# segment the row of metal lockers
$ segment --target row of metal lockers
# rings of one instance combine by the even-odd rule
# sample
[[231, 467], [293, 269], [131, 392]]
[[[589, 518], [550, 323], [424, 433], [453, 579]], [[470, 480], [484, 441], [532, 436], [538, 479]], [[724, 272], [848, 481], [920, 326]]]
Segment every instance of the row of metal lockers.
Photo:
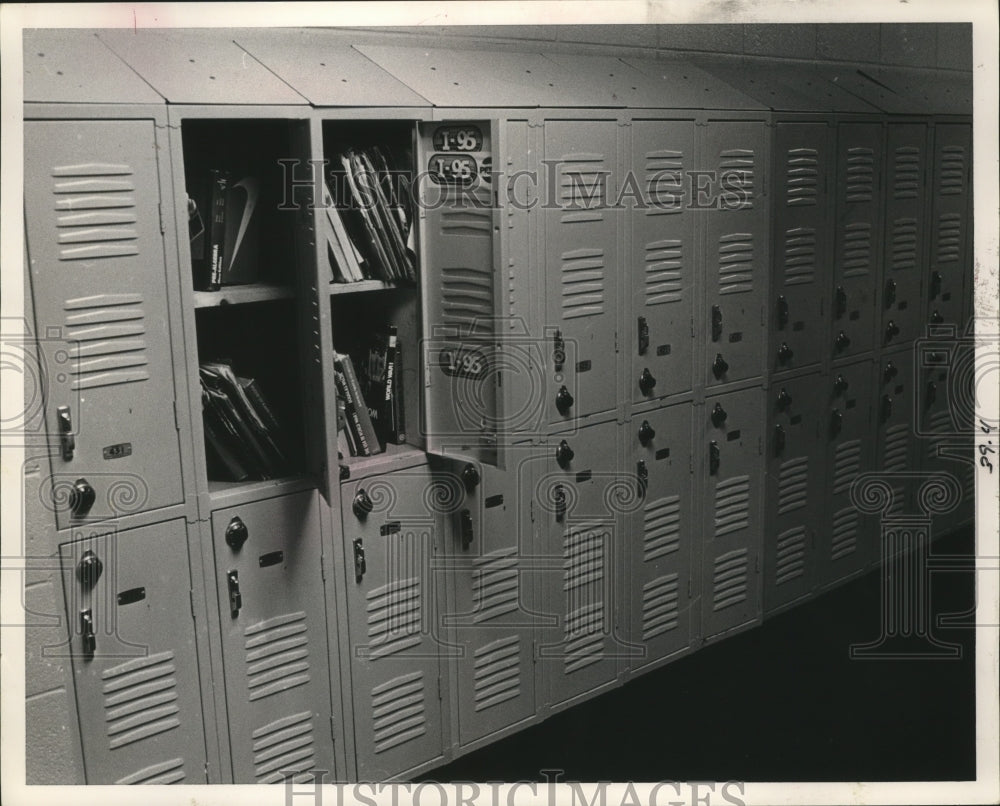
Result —
[[[33, 521], [59, 555], [68, 635], [46, 663], [70, 676], [86, 783], [257, 782], [411, 777], [732, 634], [872, 568], [880, 557], [881, 521], [922, 512], [928, 472], [965, 493], [955, 508], [923, 512], [937, 536], [971, 519], [971, 269], [971, 125], [959, 106], [920, 104], [921, 88], [807, 73], [578, 56], [424, 50], [326, 40], [321, 32], [128, 39], [119, 32], [73, 41], [67, 52], [98, 49], [110, 90], [73, 106], [52, 70], [30, 83], [48, 47], [26, 58], [26, 238], [34, 317], [40, 352], [57, 363], [62, 338], [77, 346], [70, 378], [54, 376], [44, 403], [54, 504]], [[203, 317], [191, 290], [183, 184], [188, 120], [221, 120], [253, 134], [258, 121], [285, 121], [295, 156], [324, 157], [322, 133], [361, 120], [390, 120], [410, 132], [417, 167], [433, 157], [441, 126], [474, 128], [496, 173], [419, 214], [420, 295], [400, 298], [423, 364], [413, 380], [423, 422], [405, 450], [338, 472], [332, 356], [338, 320], [312, 213], [295, 216], [297, 333], [307, 455], [303, 476], [271, 485], [223, 487], [207, 481], [196, 376]], [[316, 81], [316, 59], [345, 71], [362, 57], [377, 93]], [[483, 357], [490, 372], [454, 371], [462, 353]], [[134, 500], [114, 489], [125, 478], [144, 480]], [[438, 190], [426, 176], [416, 186], [420, 199]], [[548, 181], [510, 182], [518, 173]]]

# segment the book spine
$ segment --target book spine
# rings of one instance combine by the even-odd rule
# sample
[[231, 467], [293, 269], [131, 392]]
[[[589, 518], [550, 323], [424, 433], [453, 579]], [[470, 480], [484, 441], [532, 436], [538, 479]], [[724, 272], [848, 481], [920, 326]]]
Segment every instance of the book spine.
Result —
[[224, 263], [226, 198], [229, 182], [229, 177], [226, 171], [214, 169], [210, 171], [211, 179], [211, 189], [209, 215], [210, 221], [207, 259], [208, 275], [206, 286], [206, 290], [220, 290]]
[[382, 449], [375, 433], [354, 367], [351, 357], [345, 355], [341, 360], [346, 383], [355, 402], [355, 408], [365, 440], [368, 444], [372, 455], [380, 453]]
[[406, 440], [406, 431], [404, 411], [403, 366], [402, 343], [397, 341], [395, 348], [393, 378], [393, 388], [391, 409], [392, 415], [392, 424], [395, 444], [403, 444]]
[[361, 424], [361, 420], [356, 403], [346, 379], [343, 360], [337, 360], [335, 364], [335, 381], [336, 391], [344, 402], [346, 426], [353, 438], [352, 442], [357, 451], [355, 455], [366, 456], [372, 455], [371, 448]]

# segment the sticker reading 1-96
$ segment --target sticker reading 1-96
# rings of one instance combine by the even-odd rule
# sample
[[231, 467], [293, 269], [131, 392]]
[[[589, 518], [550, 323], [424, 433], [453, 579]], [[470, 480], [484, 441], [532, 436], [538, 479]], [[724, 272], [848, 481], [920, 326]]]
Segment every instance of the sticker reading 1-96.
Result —
[[480, 178], [480, 160], [483, 156], [484, 142], [481, 128], [470, 124], [438, 126], [433, 132], [431, 142], [435, 153], [429, 157], [427, 170], [431, 179], [435, 184], [471, 187]]

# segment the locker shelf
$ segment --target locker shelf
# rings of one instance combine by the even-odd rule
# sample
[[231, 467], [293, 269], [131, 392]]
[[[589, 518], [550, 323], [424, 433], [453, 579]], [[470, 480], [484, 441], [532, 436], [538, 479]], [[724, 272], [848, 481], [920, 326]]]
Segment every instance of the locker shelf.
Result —
[[330, 294], [336, 295], [402, 288], [407, 288], [408, 286], [398, 284], [379, 280], [364, 280], [362, 281], [347, 283], [334, 283], [330, 285]]
[[245, 482], [208, 481], [209, 496], [213, 509], [240, 505], [248, 502], [316, 488], [316, 482], [311, 478], [303, 476], [294, 476], [279, 479]]
[[218, 291], [194, 291], [194, 308], [202, 308], [228, 305], [245, 304], [292, 298], [295, 292], [293, 287], [268, 284], [253, 284], [247, 285], [224, 287]]
[[361, 457], [346, 457], [340, 462], [350, 469], [350, 478], [343, 480], [346, 482], [364, 475], [370, 475], [374, 473], [384, 473], [419, 464], [425, 461], [426, 453], [421, 449], [408, 444], [387, 444], [384, 452], [375, 456]]

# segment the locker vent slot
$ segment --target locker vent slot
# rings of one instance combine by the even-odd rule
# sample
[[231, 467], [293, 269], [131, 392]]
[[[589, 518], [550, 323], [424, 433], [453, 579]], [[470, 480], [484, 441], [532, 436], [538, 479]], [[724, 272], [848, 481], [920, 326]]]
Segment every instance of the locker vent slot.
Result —
[[[315, 766], [313, 715], [309, 710], [287, 716], [269, 723], [253, 731], [252, 736], [253, 759], [256, 782], [262, 784], [283, 782], [289, 772], [305, 773]], [[298, 782], [312, 780], [313, 776], [296, 775], [292, 779]]]
[[270, 618], [248, 626], [244, 631], [249, 699], [255, 701], [306, 684], [310, 681], [309, 642], [305, 612], [299, 611]]
[[477, 332], [484, 326], [488, 326], [493, 316], [493, 288], [491, 267], [486, 266], [479, 268], [441, 267], [441, 324], [447, 328], [449, 332], [471, 333], [475, 323]]
[[928, 430], [933, 433], [948, 434], [955, 427], [953, 421], [951, 412], [948, 408], [944, 408], [934, 412], [928, 417]]
[[682, 276], [682, 242], [678, 238], [653, 242], [646, 245], [645, 268], [645, 302], [647, 306], [683, 301]]
[[186, 776], [184, 769], [184, 758], [176, 758], [148, 766], [117, 780], [116, 784], [138, 785], [143, 784], [171, 784], [183, 781]]
[[752, 233], [732, 233], [721, 236], [719, 240], [719, 294], [726, 294], [751, 292], [753, 288], [754, 239]]
[[806, 534], [804, 526], [796, 526], [778, 535], [775, 565], [775, 585], [781, 585], [791, 581], [803, 575], [805, 568], [805, 556]]
[[846, 164], [846, 202], [861, 202], [872, 201], [874, 194], [875, 163], [873, 149], [865, 147], [853, 147], [848, 149], [848, 156]]
[[580, 588], [594, 583], [599, 587], [604, 577], [604, 554], [607, 531], [596, 523], [575, 528], [564, 536], [564, 590], [569, 594]]
[[833, 482], [832, 486], [834, 494], [843, 494], [848, 492], [852, 483], [861, 470], [862, 444], [861, 439], [852, 439], [840, 443], [835, 447], [833, 466]]
[[684, 191], [683, 170], [683, 152], [669, 150], [658, 150], [645, 153], [645, 178], [648, 208], [647, 215], [679, 214], [683, 208]]
[[372, 589], [367, 595], [368, 658], [375, 659], [385, 657], [418, 645], [422, 639], [420, 635], [422, 612], [421, 581], [419, 577], [409, 577]]
[[442, 210], [440, 228], [441, 235], [482, 236], [486, 237], [490, 236], [492, 224], [490, 211], [476, 209], [468, 207], [455, 208]]
[[845, 225], [842, 242], [844, 277], [851, 277], [865, 276], [870, 273], [872, 265], [872, 228], [869, 222], [855, 222]]
[[679, 577], [676, 572], [653, 579], [643, 586], [642, 603], [642, 640], [646, 641], [676, 628], [679, 622]]
[[475, 613], [473, 619], [477, 623], [485, 622], [500, 616], [517, 610], [519, 597], [516, 549], [512, 547], [494, 552], [476, 560], [474, 564], [472, 582]]
[[735, 605], [747, 599], [748, 562], [748, 550], [744, 548], [726, 553], [717, 557], [714, 564], [713, 585], [713, 610], [719, 611]]
[[965, 150], [963, 146], [944, 146], [941, 152], [939, 161], [938, 192], [943, 195], [954, 195], [963, 193], [966, 189], [965, 166]]
[[102, 672], [106, 728], [110, 749], [116, 749], [146, 739], [179, 726], [174, 657], [173, 652], [167, 651], [123, 663]]
[[732, 149], [721, 152], [719, 166], [721, 190], [721, 196], [720, 203], [723, 210], [753, 209], [754, 164], [754, 152], [750, 149]]
[[831, 536], [831, 556], [832, 560], [838, 560], [855, 552], [857, 545], [857, 536], [859, 516], [858, 511], [853, 507], [849, 506], [836, 512], [833, 517]]
[[890, 268], [895, 271], [902, 271], [914, 269], [917, 264], [917, 220], [913, 218], [894, 219], [892, 227]]
[[573, 610], [568, 610], [565, 622], [566, 641], [564, 647], [564, 670], [566, 674], [572, 674], [603, 659], [604, 632], [603, 627], [605, 618], [603, 601], [598, 601]]
[[798, 148], [789, 150], [787, 156], [786, 195], [786, 206], [800, 206], [815, 205], [818, 187], [818, 151], [810, 148]]
[[474, 710], [480, 711], [519, 697], [521, 693], [520, 684], [520, 639], [517, 635], [494, 641], [475, 650], [474, 655]]
[[560, 206], [564, 209], [586, 209], [605, 206], [607, 202], [608, 182], [608, 173], [604, 157], [599, 154], [569, 154], [560, 159], [561, 167], [559, 178], [559, 196]]
[[717, 537], [749, 527], [750, 480], [748, 475], [741, 475], [720, 482], [716, 487], [714, 524], [716, 537]]
[[142, 295], [137, 293], [97, 295], [66, 300], [64, 304], [66, 330], [64, 338], [71, 343], [69, 347], [71, 389], [79, 390], [147, 380], [149, 376], [147, 368], [148, 360]]
[[605, 259], [603, 250], [583, 248], [561, 254], [562, 310], [563, 320], [604, 314], [604, 285]]
[[898, 199], [918, 199], [920, 180], [920, 149], [913, 146], [902, 146], [895, 149], [893, 168], [893, 198]]
[[372, 689], [372, 711], [375, 752], [380, 753], [410, 741], [426, 733], [426, 695], [424, 673], [419, 671], [399, 676]]
[[882, 470], [889, 472], [904, 472], [908, 469], [907, 452], [909, 441], [910, 423], [900, 423], [887, 428], [885, 435]]
[[674, 495], [655, 500], [644, 508], [644, 530], [643, 557], [644, 563], [679, 550], [680, 539], [680, 496]]
[[800, 227], [786, 230], [785, 235], [784, 264], [784, 285], [806, 284], [811, 283], [815, 280], [816, 236], [815, 229], [808, 227]]
[[779, 472], [777, 510], [779, 515], [794, 511], [807, 505], [809, 485], [808, 477], [809, 463], [808, 457], [797, 457], [786, 461], [781, 464]]
[[138, 254], [136, 223], [136, 202], [132, 168], [128, 165], [91, 163], [53, 167], [57, 236], [60, 260], [89, 260], [134, 255]]
[[954, 262], [958, 260], [961, 240], [962, 216], [956, 213], [940, 214], [938, 221], [938, 242], [936, 258], [938, 263]]

